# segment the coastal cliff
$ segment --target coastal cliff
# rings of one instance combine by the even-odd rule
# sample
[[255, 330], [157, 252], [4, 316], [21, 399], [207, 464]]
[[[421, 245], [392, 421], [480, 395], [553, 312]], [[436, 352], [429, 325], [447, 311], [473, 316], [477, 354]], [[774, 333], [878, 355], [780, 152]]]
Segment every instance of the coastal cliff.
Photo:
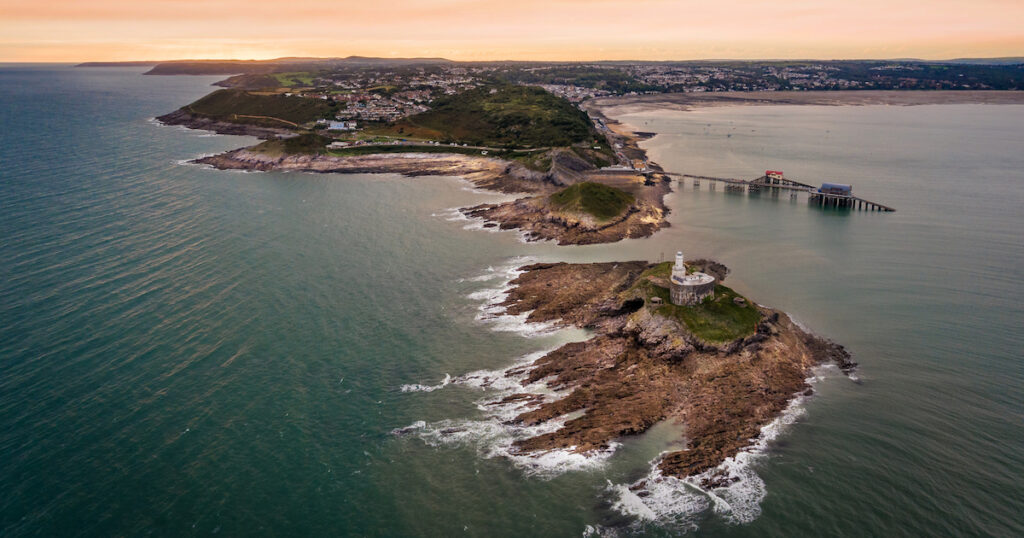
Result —
[[[663, 455], [657, 467], [667, 476], [686, 477], [700, 475], [703, 484], [713, 486], [725, 477], [717, 476], [713, 469], [757, 440], [761, 428], [780, 415], [794, 397], [812, 391], [806, 379], [813, 367], [830, 362], [849, 372], [855, 365], [842, 347], [801, 330], [785, 313], [754, 304], [724, 286], [718, 286], [714, 299], [696, 307], [680, 307], [655, 299], [666, 296], [664, 273], [668, 265], [638, 262], [584, 264], [536, 264], [523, 267], [503, 305], [509, 315], [527, 314], [527, 322], [547, 322], [592, 329], [596, 335], [588, 341], [567, 344], [508, 375], [525, 375], [523, 386], [540, 381], [563, 396], [548, 401], [527, 393], [514, 393], [505, 400], [533, 402], [513, 420], [526, 426], [544, 423], [574, 413], [583, 413], [556, 430], [516, 442], [515, 449], [524, 455], [558, 449], [585, 452], [605, 449], [617, 438], [641, 433], [660, 421], [675, 420], [685, 425], [686, 449]], [[727, 270], [718, 263], [700, 262], [724, 275]]]

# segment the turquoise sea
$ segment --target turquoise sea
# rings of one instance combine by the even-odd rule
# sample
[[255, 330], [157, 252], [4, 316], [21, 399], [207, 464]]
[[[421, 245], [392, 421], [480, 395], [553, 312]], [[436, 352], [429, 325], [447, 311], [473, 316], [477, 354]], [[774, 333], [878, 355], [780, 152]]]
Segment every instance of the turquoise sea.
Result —
[[[0, 536], [580, 536], [584, 535], [813, 536], [1021, 536], [1024, 527], [1024, 106], [958, 105], [905, 107], [742, 107], [626, 114], [621, 121], [659, 135], [643, 143], [654, 160], [674, 172], [751, 177], [775, 168], [800, 181], [853, 183], [856, 194], [897, 207], [891, 214], [822, 210], [786, 196], [736, 194], [685, 184], [669, 197], [671, 226], [651, 238], [583, 248], [524, 243], [515, 232], [487, 232], [452, 209], [498, 199], [457, 178], [224, 172], [183, 163], [190, 158], [250, 144], [252, 140], [157, 125], [152, 118], [206, 94], [218, 77], [147, 77], [140, 70], [4, 65], [0, 75]], [[666, 258], [681, 248], [691, 257], [715, 257], [731, 267], [730, 285], [846, 345], [860, 365], [854, 381], [826, 368], [817, 374], [815, 396], [799, 403], [766, 434], [773, 439], [735, 465], [736, 487], [707, 493], [673, 483], [641, 499], [624, 487], [646, 476], [659, 452], [681, 445], [681, 426], [667, 423], [596, 457], [507, 458], [504, 449], [521, 431], [501, 425], [502, 411], [483, 404], [501, 393], [502, 370], [586, 333], [525, 326], [488, 308], [519, 264], [534, 260], [593, 261]]]

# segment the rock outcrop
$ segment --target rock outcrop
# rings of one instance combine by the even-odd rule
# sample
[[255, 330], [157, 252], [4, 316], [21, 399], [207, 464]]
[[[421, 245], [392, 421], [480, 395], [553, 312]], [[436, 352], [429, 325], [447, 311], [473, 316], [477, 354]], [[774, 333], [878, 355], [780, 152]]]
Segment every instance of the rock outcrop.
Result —
[[[565, 448], [581, 452], [602, 449], [619, 437], [641, 433], [659, 421], [675, 418], [685, 426], [687, 449], [665, 455], [658, 466], [667, 476], [693, 476], [714, 468], [752, 443], [762, 427], [779, 415], [795, 396], [811, 390], [806, 380], [812, 367], [831, 361], [847, 371], [855, 366], [843, 347], [804, 332], [783, 313], [759, 306], [760, 318], [753, 333], [728, 342], [708, 342], [695, 337], [679, 320], [663, 316], [635, 285], [652, 266], [644, 262], [587, 264], [540, 264], [524, 267], [504, 305], [509, 314], [529, 313], [527, 320], [592, 328], [596, 334], [591, 340], [565, 345], [530, 364], [525, 384], [545, 380], [552, 389], [567, 390], [569, 394], [551, 401], [533, 400], [531, 407], [514, 419], [524, 424], [537, 424], [573, 413], [583, 413], [555, 431], [516, 442], [517, 449], [525, 453]], [[719, 263], [715, 269], [727, 272]]]

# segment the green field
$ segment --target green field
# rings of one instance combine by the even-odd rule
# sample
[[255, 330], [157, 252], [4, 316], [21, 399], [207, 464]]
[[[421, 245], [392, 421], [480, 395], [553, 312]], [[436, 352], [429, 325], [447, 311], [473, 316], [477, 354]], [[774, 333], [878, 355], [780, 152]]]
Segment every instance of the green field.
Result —
[[278, 81], [280, 86], [287, 87], [309, 87], [313, 86], [313, 80], [316, 76], [316, 74], [311, 72], [288, 72], [284, 73], [274, 73], [270, 75]]
[[[376, 154], [411, 153], [437, 153], [460, 154], [483, 156], [482, 151], [478, 149], [447, 146], [421, 145], [365, 145], [329, 150], [329, 155], [342, 156], [352, 156]], [[503, 156], [505, 152], [488, 152], [486, 156]]]
[[265, 141], [251, 148], [254, 151], [265, 154], [275, 156], [290, 154], [320, 154], [326, 152], [326, 147], [333, 139], [313, 133], [306, 133], [291, 138], [270, 140]]
[[222, 88], [182, 108], [195, 115], [238, 123], [251, 123], [283, 127], [302, 124], [332, 115], [334, 110], [326, 101], [293, 96], [256, 94], [240, 90]]
[[582, 182], [570, 186], [550, 196], [550, 200], [554, 206], [562, 210], [582, 212], [589, 214], [600, 220], [608, 220], [621, 214], [636, 201], [634, 196], [619, 189], [598, 183], [592, 182]]
[[431, 110], [403, 119], [377, 130], [379, 134], [423, 138], [475, 145], [524, 148], [569, 146], [577, 143], [590, 144], [604, 140], [593, 130], [588, 116], [567, 101], [536, 87], [501, 85], [478, 88], [456, 95], [444, 97], [433, 102]]
[[682, 322], [697, 337], [709, 342], [727, 342], [754, 334], [757, 324], [761, 318], [760, 312], [748, 300], [744, 306], [735, 305], [733, 298], [741, 296], [731, 289], [722, 285], [715, 285], [715, 297], [695, 306], [681, 306], [666, 304], [657, 309], [658, 314], [668, 317], [674, 317]]

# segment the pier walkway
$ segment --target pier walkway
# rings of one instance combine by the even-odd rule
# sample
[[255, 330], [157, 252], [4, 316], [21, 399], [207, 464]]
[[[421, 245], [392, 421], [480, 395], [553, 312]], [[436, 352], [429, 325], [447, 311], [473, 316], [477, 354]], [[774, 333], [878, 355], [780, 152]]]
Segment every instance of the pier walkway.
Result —
[[790, 190], [794, 198], [799, 191], [809, 194], [809, 201], [825, 207], [841, 207], [871, 211], [893, 212], [896, 208], [854, 196], [851, 192], [845, 193], [827, 192], [821, 188], [782, 177], [764, 175], [748, 180], [739, 179], [664, 172], [658, 172], [667, 176], [693, 180], [695, 186], [699, 186], [701, 181], [707, 181], [712, 182], [712, 189], [715, 183], [724, 183], [727, 190], [746, 190], [750, 192], [756, 192], [764, 188], [784, 190]]

